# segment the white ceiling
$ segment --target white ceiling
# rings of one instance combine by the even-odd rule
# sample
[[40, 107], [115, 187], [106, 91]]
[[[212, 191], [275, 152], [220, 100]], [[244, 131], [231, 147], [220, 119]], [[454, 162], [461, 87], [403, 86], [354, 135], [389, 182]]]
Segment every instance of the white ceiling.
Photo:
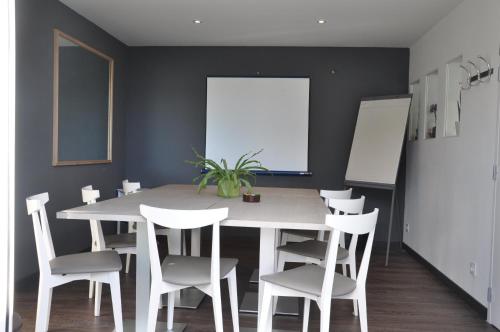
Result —
[[[409, 47], [421, 36], [463, 0], [59, 0], [129, 46], [163, 46], [168, 45], [189, 46], [342, 46]], [[201, 19], [203, 24], [193, 24], [194, 19]], [[328, 20], [325, 24], [317, 24], [318, 19]]]

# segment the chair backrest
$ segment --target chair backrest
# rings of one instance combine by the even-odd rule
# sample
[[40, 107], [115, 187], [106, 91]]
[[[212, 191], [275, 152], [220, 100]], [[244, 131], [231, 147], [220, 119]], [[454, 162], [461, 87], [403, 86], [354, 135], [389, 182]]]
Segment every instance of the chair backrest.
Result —
[[[361, 196], [360, 198], [356, 199], [328, 199], [328, 207], [334, 210], [334, 214], [338, 215], [349, 214], [362, 214], [364, 206], [365, 200], [365, 196]], [[357, 235], [353, 235], [350, 242], [349, 249], [350, 255], [354, 255], [355, 253], [358, 237]], [[341, 232], [340, 239], [340, 246], [345, 248], [345, 234]]]
[[354, 236], [368, 234], [368, 237], [356, 281], [356, 287], [365, 287], [369, 262], [373, 244], [374, 236], [379, 210], [375, 209], [370, 213], [358, 215], [342, 215], [338, 214], [330, 215], [326, 215], [325, 224], [333, 229], [332, 234], [330, 238], [326, 256], [325, 276], [323, 282], [322, 288], [321, 301], [331, 301], [332, 288], [334, 281], [337, 254], [340, 235], [342, 233], [352, 234]]
[[[92, 240], [96, 250], [105, 250], [105, 242], [102, 227], [100, 220], [93, 220], [89, 220], [90, 224]], [[100, 196], [99, 190], [94, 190], [91, 185], [81, 188], [83, 202], [89, 205], [91, 204], [95, 204]]]
[[122, 185], [124, 195], [126, 195], [134, 193], [141, 189], [141, 185], [140, 182], [130, 182], [127, 180], [123, 180]]
[[326, 206], [329, 206], [329, 200], [332, 199], [350, 199], [352, 194], [352, 188], [348, 188], [350, 189], [342, 190], [320, 190], [320, 195], [324, 200]]
[[[320, 190], [320, 197], [322, 197], [326, 206], [329, 207], [329, 203], [330, 199], [350, 199], [352, 194], [352, 188], [348, 188], [350, 189], [342, 190]], [[319, 231], [318, 234], [318, 240], [323, 241], [325, 237], [325, 231]], [[341, 237], [341, 242], [343, 245], [345, 241], [343, 237]]]
[[156, 278], [161, 280], [162, 276], [154, 224], [173, 229], [190, 229], [199, 228], [212, 225], [211, 277], [211, 282], [220, 282], [220, 222], [228, 217], [228, 208], [200, 210], [174, 210], [157, 208], [141, 204], [140, 207], [140, 213], [146, 219], [152, 278]]
[[46, 275], [51, 273], [49, 262], [50, 260], [55, 258], [55, 254], [49, 225], [46, 212], [45, 205], [49, 200], [49, 194], [47, 193], [40, 194], [31, 196], [26, 199], [27, 209], [28, 215], [32, 216], [38, 260], [41, 274], [45, 274]]
[[364, 206], [365, 201], [365, 197], [363, 194], [360, 198], [354, 199], [329, 199], [329, 207], [334, 210], [334, 214], [362, 214]]

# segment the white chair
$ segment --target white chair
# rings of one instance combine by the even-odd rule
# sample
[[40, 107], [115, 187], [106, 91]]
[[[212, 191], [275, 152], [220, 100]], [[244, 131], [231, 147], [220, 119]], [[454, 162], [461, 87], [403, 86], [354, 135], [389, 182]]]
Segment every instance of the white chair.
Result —
[[[92, 240], [92, 251], [115, 250], [119, 255], [124, 254], [130, 255], [131, 254], [136, 254], [136, 233], [126, 233], [109, 235], [105, 236], [102, 229], [101, 222], [98, 220], [90, 220], [90, 224]], [[81, 188], [83, 202], [87, 204], [95, 204], [100, 195], [99, 190], [94, 190], [92, 186], [91, 185]], [[96, 281], [95, 294], [95, 302], [94, 315], [99, 317], [100, 313], [101, 298], [102, 292], [102, 284]], [[90, 280], [89, 289], [89, 298], [92, 298], [94, 294], [94, 282]]]
[[[123, 193], [125, 196], [137, 193], [142, 190], [140, 182], [131, 182], [127, 179], [122, 181], [122, 185]], [[168, 236], [168, 229], [158, 227], [154, 229], [157, 236]], [[136, 233], [136, 224], [132, 222], [128, 222], [128, 233]], [[126, 261], [126, 265], [125, 272], [127, 273], [129, 272], [131, 256], [130, 254], [127, 254]], [[182, 251], [184, 255], [186, 252], [186, 245], [185, 236], [183, 233], [182, 238]]]
[[[289, 243], [277, 248], [279, 254], [277, 271], [283, 271], [286, 262], [307, 263], [311, 263], [319, 265], [323, 265], [327, 250], [328, 242], [316, 240], [306, 240], [308, 241]], [[352, 237], [348, 249], [346, 249], [345, 242], [345, 234], [341, 232], [337, 258], [337, 264], [342, 264], [343, 275], [347, 277], [347, 266], [349, 266], [350, 277], [356, 280], [356, 249], [358, 237], [355, 233]], [[358, 199], [328, 199], [328, 206], [334, 210], [334, 214], [362, 214], [365, 201], [365, 195]], [[356, 317], [358, 314], [357, 302], [353, 301], [353, 313]]]
[[[329, 332], [330, 323], [331, 299], [351, 299], [359, 302], [359, 317], [362, 332], [368, 332], [367, 319], [366, 294], [365, 286], [378, 214], [378, 208], [372, 212], [362, 215], [327, 215], [325, 222], [332, 229], [327, 251], [325, 267], [313, 264], [306, 265], [293, 269], [260, 277], [263, 282], [263, 297], [259, 315], [258, 332], [270, 332], [269, 328], [272, 324], [272, 316], [270, 312], [273, 297], [277, 296], [298, 297], [304, 297], [304, 318], [302, 331], [306, 332], [308, 328], [310, 301], [314, 300], [318, 305], [321, 312], [320, 325], [320, 332]], [[348, 233], [356, 236], [369, 233], [362, 259], [357, 279], [350, 278], [335, 272], [336, 261], [341, 233]]]
[[32, 216], [40, 273], [38, 299], [35, 332], [48, 331], [52, 293], [53, 288], [77, 280], [87, 280], [110, 284], [115, 325], [115, 330], [119, 332], [123, 331], [119, 274], [122, 264], [118, 254], [114, 251], [91, 252], [67, 255], [56, 257], [54, 251], [45, 205], [49, 200], [48, 192], [26, 198], [28, 214]]
[[[173, 327], [174, 300], [176, 291], [191, 287], [195, 287], [212, 297], [215, 322], [215, 330], [219, 332], [223, 331], [223, 324], [220, 285], [220, 279], [227, 279], [228, 281], [231, 310], [234, 331], [239, 332], [239, 326], [237, 290], [236, 269], [237, 259], [220, 258], [220, 246], [219, 242], [220, 222], [228, 217], [228, 208], [205, 210], [196, 210], [188, 211], [163, 209], [140, 205], [140, 213], [147, 221], [147, 229], [150, 259], [151, 263], [151, 289], [147, 331], [151, 332], [155, 330], [157, 316], [158, 302], [161, 294], [168, 293], [168, 310], [167, 327], [170, 331]], [[156, 241], [154, 225], [176, 229], [194, 229], [212, 225], [212, 246], [211, 257], [175, 256], [171, 255], [167, 256], [161, 265]]]
[[[281, 245], [285, 245], [289, 241], [301, 242], [310, 239], [324, 240], [324, 231], [315, 231], [295, 229], [282, 229], [281, 232]], [[350, 199], [352, 194], [352, 188], [344, 190], [320, 190], [320, 195], [324, 200], [326, 206], [328, 206], [329, 199]]]
[[[129, 182], [127, 179], [122, 182], [123, 193], [125, 196], [130, 195], [136, 193], [141, 189], [141, 185], [140, 182]], [[128, 233], [136, 233], [136, 227], [135, 223], [129, 221], [128, 226]], [[127, 254], [126, 258], [126, 262], [125, 273], [129, 273], [131, 257], [131, 254]]]

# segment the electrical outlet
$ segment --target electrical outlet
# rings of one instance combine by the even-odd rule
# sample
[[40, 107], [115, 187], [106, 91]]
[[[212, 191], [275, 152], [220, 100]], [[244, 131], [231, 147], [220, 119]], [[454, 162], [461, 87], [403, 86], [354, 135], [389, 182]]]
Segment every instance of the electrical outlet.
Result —
[[406, 233], [409, 233], [410, 229], [410, 226], [407, 222], [405, 225], [405, 229], [404, 227]]
[[469, 271], [472, 276], [475, 277], [477, 276], [477, 270], [476, 263], [472, 262], [469, 265]]

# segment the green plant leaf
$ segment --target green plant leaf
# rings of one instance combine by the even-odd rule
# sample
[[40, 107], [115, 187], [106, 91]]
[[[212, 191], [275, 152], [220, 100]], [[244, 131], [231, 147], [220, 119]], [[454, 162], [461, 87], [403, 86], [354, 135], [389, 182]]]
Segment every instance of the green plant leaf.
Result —
[[243, 186], [247, 188], [247, 192], [250, 193], [252, 193], [253, 188], [250, 182], [247, 180], [243, 178], [240, 178], [240, 182], [241, 182]]
[[234, 168], [236, 171], [239, 168], [240, 164], [244, 157], [245, 157], [251, 153], [252, 152], [248, 152], [248, 153], [243, 154], [237, 161]]
[[196, 149], [192, 148], [195, 157], [195, 161], [184, 161], [198, 168], [206, 169], [207, 172], [198, 176], [193, 179], [193, 182], [200, 181], [198, 185], [198, 192], [205, 188], [210, 183], [219, 183], [222, 191], [225, 196], [233, 189], [228, 186], [234, 186], [235, 184], [245, 186], [250, 192], [252, 189], [252, 185], [248, 179], [256, 180], [255, 171], [260, 170], [267, 171], [255, 157], [257, 155], [262, 152], [262, 149], [254, 153], [250, 152], [243, 154], [236, 163], [234, 169], [229, 169], [226, 159], [222, 158], [219, 164], [211, 159], [206, 158], [199, 153]]

